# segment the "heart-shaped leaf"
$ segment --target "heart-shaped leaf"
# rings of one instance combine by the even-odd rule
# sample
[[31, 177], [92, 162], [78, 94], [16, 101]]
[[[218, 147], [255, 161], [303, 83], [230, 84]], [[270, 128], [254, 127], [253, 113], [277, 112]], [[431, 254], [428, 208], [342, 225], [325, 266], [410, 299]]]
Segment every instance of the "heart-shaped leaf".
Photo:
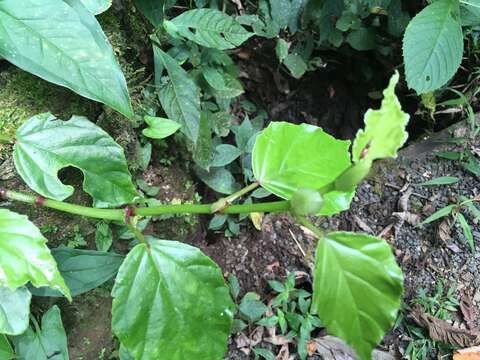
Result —
[[[297, 125], [284, 122], [271, 122], [268, 127], [257, 136], [253, 151], [252, 165], [255, 177], [260, 183], [262, 187], [280, 197], [289, 200], [298, 189], [309, 189], [318, 190], [330, 183], [351, 166], [349, 150], [350, 141], [338, 140], [326, 133], [322, 129], [312, 125], [306, 124]], [[323, 215], [330, 215], [348, 209], [353, 193], [334, 191], [323, 195], [325, 203], [319, 214]]]
[[[71, 292], [73, 297], [91, 290], [101, 285], [113, 277], [117, 272], [124, 259], [124, 256], [110, 252], [104, 252], [88, 250], [82, 250], [63, 247], [52, 249], [52, 254], [58, 264], [58, 268]], [[30, 288], [32, 294], [36, 296], [43, 296], [58, 297], [62, 295], [59, 292], [49, 288], [44, 287], [42, 288]]]
[[28, 220], [26, 216], [20, 215], [5, 209], [0, 209], [0, 286], [5, 286], [14, 290], [30, 282], [36, 287], [48, 286], [61, 292], [68, 298], [71, 299], [70, 292], [58, 270], [57, 265], [46, 244], [47, 240], [42, 235], [36, 226]]
[[153, 238], [148, 238], [149, 245], [141, 244], [132, 249], [119, 271], [113, 291], [112, 326], [114, 332], [128, 352], [137, 360], [210, 359], [221, 359], [225, 352], [233, 315], [233, 304], [219, 267], [196, 248], [179, 242], [158, 240]]
[[10, 335], [21, 335], [28, 327], [29, 321], [31, 294], [27, 288], [23, 286], [13, 291], [7, 287], [1, 285], [0, 290], [0, 333]]
[[169, 33], [175, 36], [179, 35], [188, 39], [202, 46], [222, 50], [231, 49], [237, 47], [250, 38], [253, 34], [244, 29], [234, 18], [216, 9], [195, 9], [184, 12], [170, 21], [165, 21], [164, 26]]
[[13, 338], [13, 341], [18, 358], [19, 359], [54, 360], [69, 360], [67, 339], [62, 322], [60, 310], [57, 306], [53, 306], [48, 312], [43, 315], [41, 323], [41, 329], [33, 330], [30, 326], [24, 334]]
[[71, 165], [83, 171], [84, 176], [83, 188], [93, 197], [95, 207], [114, 207], [132, 202], [137, 195], [136, 190], [132, 182], [123, 150], [106, 132], [83, 117], [74, 116], [68, 121], [57, 120], [52, 114], [41, 114], [30, 119], [17, 130], [14, 152], [14, 160], [17, 171], [30, 188], [45, 197], [57, 200], [64, 200], [74, 193], [73, 187], [64, 185], [58, 178], [58, 171]]
[[95, 17], [85, 7], [80, 0], [45, 0], [40, 2], [32, 0], [2, 0], [0, 4], [0, 56], [21, 68], [55, 84], [67, 87], [85, 97], [104, 103], [130, 118], [133, 114], [125, 78], [115, 58], [114, 52]]
[[382, 339], [385, 333], [394, 323], [400, 304], [403, 287], [403, 278], [401, 270], [396, 263], [390, 247], [384, 240], [367, 235], [344, 232], [334, 232], [319, 240], [316, 256], [314, 274], [314, 291], [312, 307], [326, 326], [329, 333], [341, 338], [354, 348], [362, 360], [369, 360], [373, 349]]

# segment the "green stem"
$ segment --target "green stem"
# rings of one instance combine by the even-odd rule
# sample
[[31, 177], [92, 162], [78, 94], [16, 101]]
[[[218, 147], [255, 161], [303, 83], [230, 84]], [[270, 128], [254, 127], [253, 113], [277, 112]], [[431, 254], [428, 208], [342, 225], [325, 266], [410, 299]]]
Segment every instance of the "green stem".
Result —
[[324, 235], [323, 231], [322, 231], [305, 217], [301, 216], [296, 216], [296, 218], [298, 222], [309, 230], [316, 235], [319, 240], [323, 239]]
[[[3, 189], [0, 188], [0, 198], [46, 207], [72, 214], [93, 218], [118, 221], [125, 222], [125, 209], [103, 209], [87, 207], [63, 202]], [[176, 205], [163, 205], [155, 207], [150, 207], [132, 208], [133, 215], [144, 216], [157, 216], [167, 214], [211, 214], [211, 210], [212, 204], [180, 204]], [[285, 212], [290, 210], [290, 201], [279, 201], [273, 202], [253, 204], [231, 205], [221, 213], [230, 214], [240, 214], [256, 212]]]
[[229, 203], [231, 203], [237, 199], [250, 192], [256, 189], [259, 185], [259, 183], [257, 182], [255, 182], [238, 191], [237, 192], [226, 197], [225, 200]]
[[130, 220], [127, 220], [129, 221], [125, 223], [139, 241], [144, 244], [148, 246], [146, 247], [149, 247], [149, 245], [144, 236], [142, 232], [133, 224], [132, 224]]

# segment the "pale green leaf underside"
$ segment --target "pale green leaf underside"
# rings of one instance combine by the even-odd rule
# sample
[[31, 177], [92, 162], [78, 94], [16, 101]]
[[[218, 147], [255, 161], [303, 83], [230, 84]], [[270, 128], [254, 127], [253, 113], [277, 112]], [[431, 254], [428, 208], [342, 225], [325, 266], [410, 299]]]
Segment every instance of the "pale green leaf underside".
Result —
[[408, 134], [405, 130], [409, 120], [409, 115], [402, 111], [401, 105], [395, 94], [395, 88], [399, 79], [399, 74], [395, 73], [391, 79], [389, 85], [384, 92], [384, 97], [380, 110], [368, 110], [364, 117], [365, 129], [358, 130], [352, 149], [353, 162], [358, 162], [362, 156], [365, 161], [372, 161], [378, 159], [397, 157], [397, 152], [404, 144], [408, 138]]
[[28, 328], [29, 321], [31, 294], [26, 287], [21, 287], [13, 291], [7, 287], [3, 286], [0, 286], [0, 333], [10, 335], [18, 335], [23, 333]]
[[30, 188], [45, 197], [57, 200], [64, 200], [74, 193], [73, 187], [65, 185], [58, 179], [58, 171], [69, 166], [73, 166], [81, 170], [84, 175], [83, 189], [91, 195], [96, 207], [115, 207], [132, 202], [137, 195], [136, 190], [132, 182], [123, 150], [107, 133], [84, 117], [73, 116], [69, 121], [58, 120], [52, 114], [41, 114], [30, 119], [17, 130], [14, 152], [14, 160], [17, 171]]
[[98, 22], [79, 0], [47, 0], [43, 1], [25, 0], [2, 0], [0, 4], [0, 56], [21, 68], [55, 84], [67, 87], [85, 97], [104, 103], [130, 118], [133, 114], [125, 78], [116, 60], [112, 49]]
[[[289, 200], [294, 193], [301, 188], [318, 190], [335, 180], [344, 171], [350, 166], [350, 156], [348, 150], [350, 142], [335, 139], [320, 128], [307, 124], [296, 125], [284, 122], [271, 122], [268, 127], [257, 136], [253, 151], [252, 166], [255, 177], [265, 189], [282, 198]], [[320, 213], [322, 215], [331, 215], [347, 209], [354, 193], [332, 192], [324, 195], [325, 204]]]
[[409, 87], [414, 89], [419, 95], [438, 89], [454, 76], [461, 63], [464, 48], [463, 41], [463, 34], [460, 21], [454, 17], [454, 13], [458, 7], [458, 1], [452, 0], [439, 0], [429, 5], [413, 18], [406, 30], [403, 42], [403, 50], [407, 83]]
[[335, 232], [327, 235], [319, 241], [316, 256], [314, 274], [314, 295], [312, 307], [326, 326], [329, 333], [341, 338], [354, 348], [362, 360], [370, 360], [372, 350], [382, 339], [386, 331], [390, 329], [394, 322], [398, 311], [403, 290], [403, 282], [402, 273], [396, 262], [389, 245], [383, 240], [367, 235], [344, 232]]
[[59, 308], [55, 305], [43, 315], [42, 319], [40, 332], [36, 332], [30, 326], [24, 334], [23, 334], [12, 339], [19, 359], [52, 360], [69, 360], [67, 341], [66, 334], [62, 323], [61, 314]]
[[28, 220], [26, 216], [20, 215], [5, 209], [0, 209], [0, 286], [5, 286], [14, 290], [30, 282], [36, 287], [48, 286], [61, 292], [70, 299], [70, 294], [69, 290], [66, 286], [62, 277], [58, 270], [57, 265], [46, 244], [47, 240], [43, 236], [35, 225]]
[[199, 134], [200, 114], [200, 100], [199, 89], [184, 69], [171, 57], [166, 53], [161, 50], [158, 46], [154, 45], [154, 51], [155, 61], [163, 65], [169, 76], [169, 80], [168, 84], [161, 88], [159, 94], [159, 99], [164, 110], [170, 120], [178, 122], [182, 125], [181, 131], [193, 142], [196, 143]]
[[176, 35], [180, 35], [202, 46], [223, 50], [230, 49], [237, 47], [250, 38], [253, 34], [244, 29], [234, 18], [218, 10], [212, 9], [195, 9], [184, 12], [170, 21], [165, 21], [164, 26], [169, 32]]
[[92, 14], [96, 15], [100, 14], [104, 12], [110, 8], [112, 4], [112, 0], [81, 0], [82, 2], [85, 6]]
[[181, 124], [175, 121], [168, 119], [159, 117], [145, 116], [145, 122], [150, 126], [142, 131], [143, 135], [150, 138], [159, 139], [163, 139], [172, 135], [179, 130], [182, 126]]
[[233, 314], [233, 304], [221, 272], [216, 264], [194, 247], [173, 241], [166, 241], [149, 238], [149, 247], [143, 244], [137, 245], [128, 255], [118, 274], [112, 294], [114, 299], [112, 309], [112, 328], [122, 344], [135, 359], [144, 360], [221, 359], [225, 351]]

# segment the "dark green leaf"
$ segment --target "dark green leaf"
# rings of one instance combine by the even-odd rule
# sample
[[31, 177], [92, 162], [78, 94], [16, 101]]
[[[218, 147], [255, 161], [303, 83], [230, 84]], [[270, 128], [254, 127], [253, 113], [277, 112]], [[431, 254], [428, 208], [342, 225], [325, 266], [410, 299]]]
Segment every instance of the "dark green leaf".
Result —
[[116, 60], [112, 49], [98, 22], [79, 0], [44, 0], [41, 4], [33, 0], [3, 0], [0, 4], [0, 56], [21, 68], [53, 83], [69, 88], [83, 96], [104, 103], [120, 112], [129, 118], [133, 117], [126, 81]]
[[424, 186], [428, 186], [447, 185], [454, 184], [460, 181], [460, 179], [456, 177], [444, 176], [446, 177], [440, 177], [424, 182], [417, 184], [419, 185]]
[[232, 145], [228, 144], [221, 144], [216, 147], [211, 165], [213, 167], [221, 167], [229, 164], [236, 160], [242, 153], [238, 148]]
[[396, 262], [389, 245], [382, 239], [360, 234], [341, 232], [336, 232], [327, 235], [319, 241], [316, 256], [314, 274], [314, 290], [312, 307], [326, 326], [329, 333], [341, 338], [354, 348], [362, 360], [370, 360], [372, 351], [395, 322], [403, 290], [403, 280], [402, 273]]
[[196, 248], [182, 243], [148, 238], [149, 245], [139, 244], [129, 253], [118, 274], [112, 294], [113, 298], [112, 313], [112, 329], [122, 344], [136, 359], [148, 360], [197, 359], [221, 359], [225, 352], [232, 321], [234, 307], [219, 267]]
[[29, 321], [31, 294], [27, 288], [23, 286], [13, 291], [7, 287], [3, 286], [0, 289], [0, 333], [10, 335], [21, 335], [28, 327]]
[[[81, 250], [63, 247], [52, 249], [52, 253], [58, 264], [60, 272], [63, 276], [68, 287], [71, 291], [73, 297], [91, 290], [106, 282], [114, 276], [124, 260], [124, 256], [119, 255], [111, 252], [104, 252], [88, 250]], [[39, 289], [31, 288], [31, 292], [36, 296], [45, 296], [58, 297], [60, 293], [47, 288], [41, 288]]]
[[15, 359], [15, 354], [6, 336], [1, 334], [0, 335], [0, 359], [4, 360], [8, 360]]
[[162, 24], [164, 16], [164, 11], [172, 6], [176, 3], [176, 0], [135, 0], [135, 5], [146, 18], [151, 22], [153, 26], [158, 27]]
[[288, 68], [293, 77], [297, 79], [301, 78], [304, 75], [308, 68], [306, 63], [302, 57], [300, 55], [291, 53], [293, 54], [288, 54], [283, 61], [284, 65]]
[[240, 285], [237, 278], [233, 275], [231, 273], [228, 277], [228, 282], [230, 290], [230, 292], [234, 300], [235, 300], [238, 298], [240, 291]]
[[67, 338], [63, 326], [60, 311], [57, 306], [53, 306], [48, 312], [43, 315], [42, 319], [41, 328], [38, 332], [29, 327], [25, 333], [20, 336], [14, 337], [13, 341], [17, 355], [21, 359], [50, 360], [69, 360]]
[[239, 306], [239, 311], [241, 316], [246, 320], [250, 322], [254, 322], [259, 320], [268, 309], [266, 305], [261, 302], [262, 301], [252, 299], [244, 298]]
[[212, 153], [212, 143], [211, 128], [209, 120], [205, 113], [202, 112], [200, 122], [199, 133], [193, 157], [194, 162], [203, 169], [208, 170], [210, 166]]
[[275, 356], [272, 352], [266, 349], [260, 348], [254, 348], [253, 351], [257, 357], [258, 356], [259, 356], [266, 360], [275, 360], [276, 357]]
[[29, 221], [27, 217], [10, 211], [5, 209], [0, 209], [0, 286], [8, 287], [13, 290], [18, 288], [30, 282], [36, 287], [47, 286], [51, 287], [62, 292], [66, 297], [70, 299], [70, 292], [63, 279], [58, 269], [55, 261], [46, 244], [47, 240], [43, 236], [35, 225]]
[[435, 152], [434, 155], [438, 157], [450, 160], [460, 160], [463, 153], [450, 151], [446, 151], [444, 152]]
[[169, 77], [169, 83], [160, 89], [159, 95], [159, 99], [165, 112], [171, 120], [178, 122], [182, 124], [181, 131], [194, 143], [198, 140], [200, 121], [200, 99], [199, 90], [194, 82], [183, 68], [170, 56], [154, 44], [153, 46], [155, 62], [160, 64], [167, 70]]
[[209, 172], [199, 167], [195, 167], [195, 172], [198, 177], [206, 184], [211, 188], [217, 192], [223, 194], [232, 194], [240, 189], [240, 187], [233, 176], [229, 171], [224, 168], [210, 168]]
[[473, 254], [475, 251], [475, 245], [473, 235], [470, 226], [462, 213], [458, 213], [456, 217], [460, 224], [462, 228], [463, 232]]
[[82, 171], [84, 175], [83, 189], [91, 195], [96, 207], [114, 207], [133, 202], [137, 194], [136, 190], [132, 182], [123, 150], [105, 131], [83, 117], [74, 116], [68, 121], [57, 120], [52, 114], [41, 114], [30, 119], [17, 130], [14, 152], [14, 160], [17, 171], [30, 188], [45, 197], [58, 200], [64, 200], [73, 194], [74, 190], [72, 186], [65, 185], [58, 179], [58, 172], [65, 167], [72, 166], [76, 167]]
[[348, 34], [346, 41], [352, 48], [358, 51], [365, 51], [374, 49], [376, 47], [375, 38], [375, 31], [371, 28], [366, 28], [362, 27], [362, 28], [353, 31]]

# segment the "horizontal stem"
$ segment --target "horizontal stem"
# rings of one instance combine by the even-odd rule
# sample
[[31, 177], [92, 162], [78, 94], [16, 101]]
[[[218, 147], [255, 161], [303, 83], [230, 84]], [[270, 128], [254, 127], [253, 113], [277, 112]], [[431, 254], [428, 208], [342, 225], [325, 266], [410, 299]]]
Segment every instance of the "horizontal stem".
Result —
[[[27, 194], [8, 190], [0, 188], [0, 198], [46, 207], [72, 214], [88, 217], [108, 220], [125, 221], [125, 209], [102, 209], [82, 206], [54, 200], [46, 199], [42, 197]], [[164, 205], [153, 207], [147, 207], [133, 208], [133, 215], [144, 216], [157, 216], [167, 214], [211, 214], [211, 208], [212, 204], [178, 204], [174, 205]], [[228, 214], [241, 214], [257, 212], [284, 212], [290, 209], [290, 201], [279, 201], [263, 203], [253, 204], [231, 205], [221, 213]]]

